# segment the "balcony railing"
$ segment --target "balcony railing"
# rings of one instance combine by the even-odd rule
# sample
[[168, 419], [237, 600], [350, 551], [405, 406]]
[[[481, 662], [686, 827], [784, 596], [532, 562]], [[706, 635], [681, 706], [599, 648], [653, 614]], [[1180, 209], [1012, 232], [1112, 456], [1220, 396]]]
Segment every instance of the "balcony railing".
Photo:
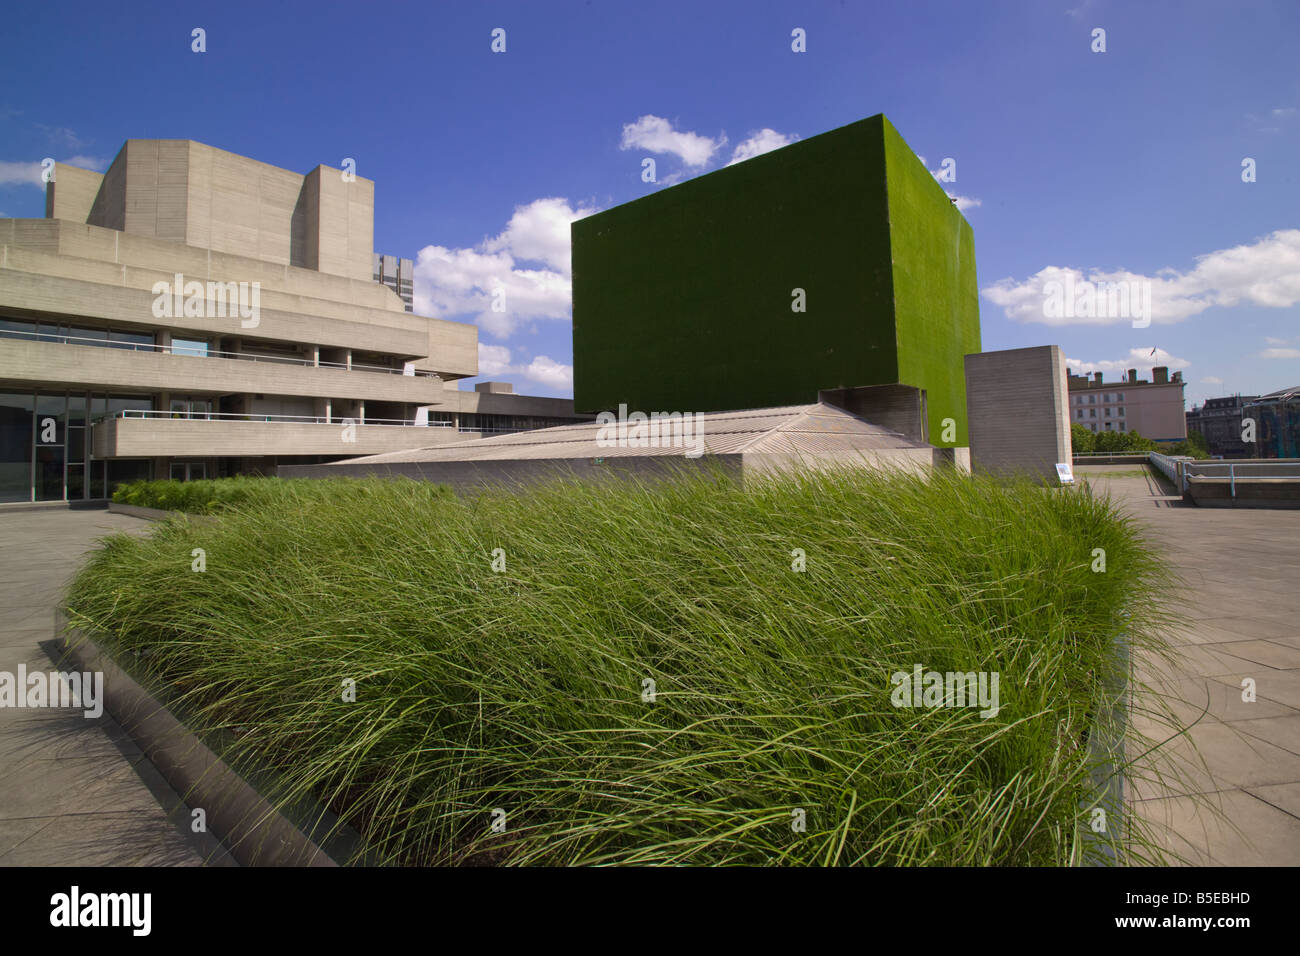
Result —
[[18, 338], [39, 341], [138, 351], [143, 351], [194, 357], [210, 357], [257, 362], [284, 364], [309, 367], [336, 368], [355, 371], [380, 372], [397, 375], [438, 378], [437, 373], [426, 371], [397, 369], [356, 363], [316, 362], [309, 359], [227, 352], [210, 349], [201, 352], [186, 346], [164, 346], [108, 340], [50, 332], [30, 332], [19, 330], [0, 330], [0, 338]]
[[337, 425], [344, 424], [452, 428], [452, 422], [432, 421], [422, 424], [413, 421], [369, 418], [352, 418], [348, 416], [304, 416], [209, 412], [201, 411], [180, 411], [128, 409], [114, 413], [113, 418], [125, 418], [185, 420], [238, 421], [273, 423]]

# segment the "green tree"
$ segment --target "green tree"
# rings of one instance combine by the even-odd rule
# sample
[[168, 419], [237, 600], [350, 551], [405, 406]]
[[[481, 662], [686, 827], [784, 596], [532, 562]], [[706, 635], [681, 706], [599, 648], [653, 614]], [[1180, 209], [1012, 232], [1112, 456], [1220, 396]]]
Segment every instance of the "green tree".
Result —
[[1072, 423], [1071, 427], [1072, 449], [1074, 454], [1086, 454], [1094, 451], [1095, 437], [1094, 433], [1080, 424]]

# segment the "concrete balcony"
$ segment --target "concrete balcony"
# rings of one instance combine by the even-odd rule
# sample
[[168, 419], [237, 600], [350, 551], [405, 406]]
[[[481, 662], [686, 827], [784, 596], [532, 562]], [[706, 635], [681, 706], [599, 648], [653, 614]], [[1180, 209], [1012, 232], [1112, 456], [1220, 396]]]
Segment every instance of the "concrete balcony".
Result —
[[280, 416], [261, 421], [231, 417], [195, 418], [169, 418], [164, 412], [144, 413], [135, 412], [96, 423], [92, 430], [93, 453], [96, 458], [175, 457], [356, 456], [436, 446], [479, 437], [477, 433], [460, 432], [455, 427], [381, 423], [354, 424], [350, 429], [343, 420], [326, 422]]
[[218, 394], [243, 393], [399, 402], [420, 405], [441, 405], [446, 393], [441, 379], [432, 375], [404, 375], [389, 371], [334, 368], [267, 359], [247, 360], [232, 357], [176, 355], [160, 348], [136, 350], [4, 337], [0, 342], [0, 382], [41, 387], [59, 387], [126, 392], [174, 391], [189, 394], [205, 393]]

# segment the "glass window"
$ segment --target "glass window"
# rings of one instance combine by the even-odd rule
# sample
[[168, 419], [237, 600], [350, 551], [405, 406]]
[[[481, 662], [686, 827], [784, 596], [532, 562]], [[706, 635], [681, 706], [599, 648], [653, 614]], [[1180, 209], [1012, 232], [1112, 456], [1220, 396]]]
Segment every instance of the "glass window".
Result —
[[152, 462], [147, 459], [142, 460], [128, 459], [116, 459], [105, 462], [107, 469], [107, 487], [106, 492], [109, 497], [117, 487], [124, 482], [138, 480], [147, 480], [152, 478]]
[[45, 342], [57, 342], [61, 340], [62, 336], [66, 334], [66, 327], [61, 324], [54, 324], [47, 322], [37, 322], [37, 340]]
[[115, 417], [121, 412], [131, 410], [141, 410], [148, 411], [153, 410], [154, 404], [151, 395], [109, 395], [107, 402], [107, 417]]
[[15, 338], [32, 339], [37, 326], [32, 322], [12, 319], [0, 318], [0, 338]]
[[206, 357], [209, 349], [209, 343], [204, 340], [196, 340], [172, 338], [172, 354], [202, 357]]
[[131, 349], [137, 349], [143, 347], [151, 347], [154, 343], [154, 333], [131, 332], [112, 328], [109, 332], [109, 341], [112, 347]]
[[69, 427], [67, 431], [67, 458], [70, 463], [84, 462], [85, 444], [85, 435], [86, 429], [81, 427]]
[[91, 461], [90, 467], [89, 497], [93, 499], [101, 499], [105, 497], [105, 474], [106, 462], [100, 461]]
[[69, 463], [67, 467], [67, 500], [82, 500], [85, 496], [84, 465]]
[[34, 398], [32, 394], [0, 393], [0, 501], [31, 501], [31, 471], [32, 463]]
[[38, 445], [35, 451], [35, 480], [34, 484], [35, 498], [39, 501], [60, 500], [64, 499], [64, 450], [63, 446]]

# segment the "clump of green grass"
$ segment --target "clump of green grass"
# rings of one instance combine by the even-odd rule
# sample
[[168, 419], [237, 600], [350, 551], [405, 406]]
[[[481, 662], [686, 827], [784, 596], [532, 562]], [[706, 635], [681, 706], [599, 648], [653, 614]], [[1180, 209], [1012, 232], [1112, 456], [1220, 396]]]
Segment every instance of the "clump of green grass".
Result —
[[[308, 479], [285, 479], [274, 477], [237, 476], [228, 478], [185, 481], [171, 480], [134, 481], [122, 484], [114, 491], [113, 500], [118, 503], [199, 515], [212, 515], [229, 509], [246, 507], [273, 508], [300, 506], [338, 494], [339, 485], [357, 485], [356, 479], [337, 479], [337, 483], [325, 483]], [[430, 497], [451, 494], [444, 485], [424, 484], [421, 489]]]
[[[1122, 837], [1088, 832], [1099, 780], [1114, 771], [1086, 741], [1108, 713], [1124, 668], [1114, 649], [1121, 630], [1132, 647], [1162, 652], [1161, 569], [1129, 520], [1089, 492], [937, 474], [928, 479], [850, 470], [779, 477], [743, 486], [719, 473], [660, 482], [568, 482], [455, 499], [411, 481], [319, 482], [321, 494], [227, 513], [212, 523], [167, 522], [148, 537], [110, 536], [70, 586], [69, 615], [177, 700], [201, 735], [240, 729], [229, 756], [270, 767], [282, 780], [279, 800], [315, 795], [364, 835], [373, 858], [386, 863], [1055, 865], [1085, 862]], [[999, 673], [1001, 710], [986, 720], [973, 708], [900, 708], [891, 703], [891, 674], [930, 670]], [[1131, 827], [1122, 859], [1156, 851]], [[1107, 573], [1092, 572], [1093, 548], [1106, 549]], [[192, 572], [192, 548], [205, 549], [206, 571]], [[344, 701], [345, 681], [355, 681], [355, 702]]]

